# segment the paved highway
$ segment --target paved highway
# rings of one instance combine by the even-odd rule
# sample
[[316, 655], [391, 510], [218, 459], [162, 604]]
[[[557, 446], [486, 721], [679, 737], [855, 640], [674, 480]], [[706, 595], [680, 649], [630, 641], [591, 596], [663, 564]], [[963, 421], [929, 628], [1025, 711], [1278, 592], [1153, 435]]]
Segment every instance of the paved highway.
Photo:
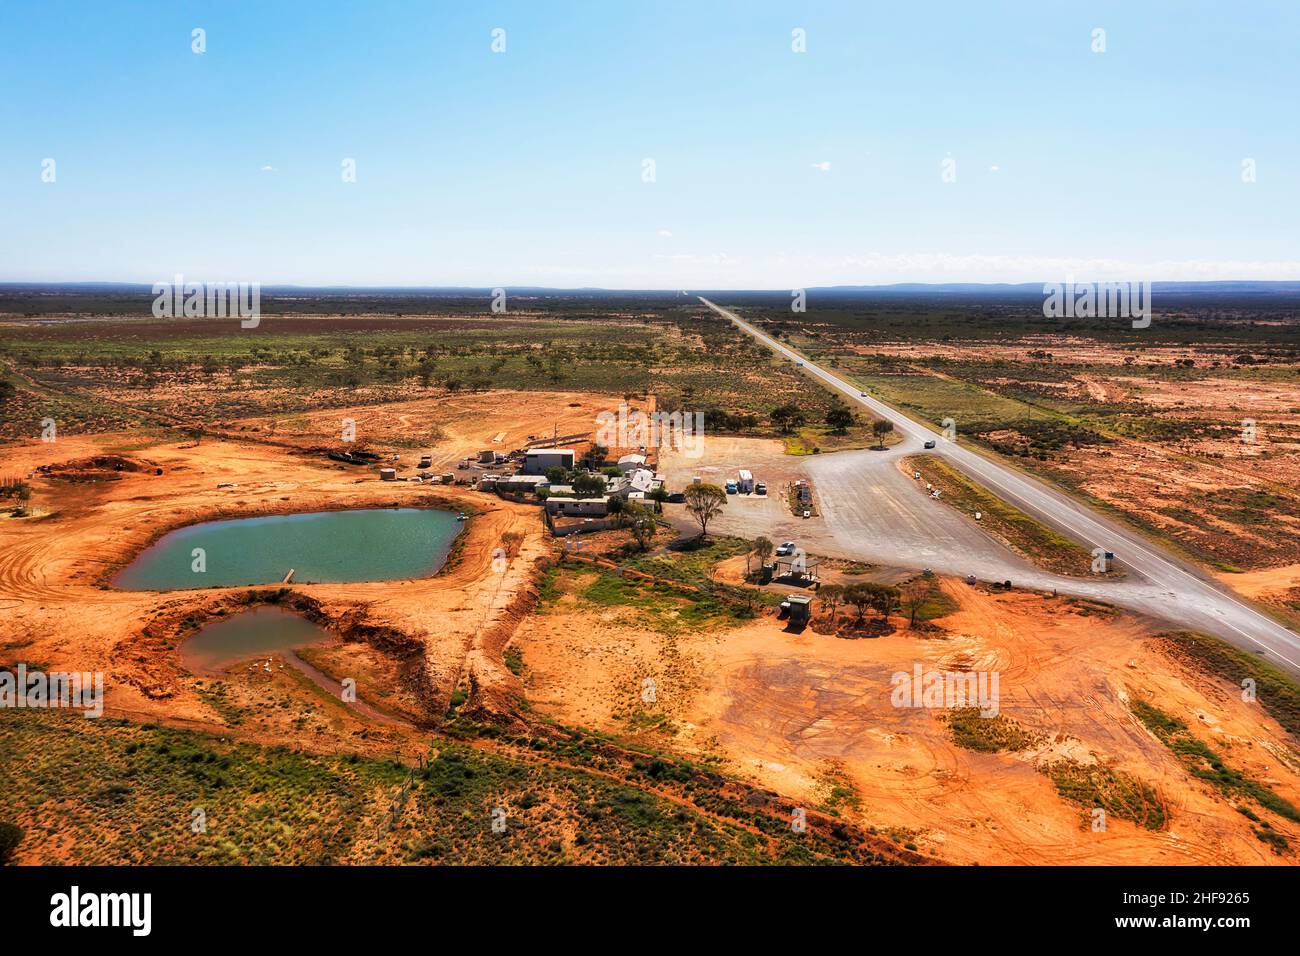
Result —
[[[1026, 584], [1097, 598], [1157, 616], [1176, 624], [1216, 635], [1300, 674], [1300, 636], [1228, 591], [1223, 585], [1142, 537], [1076, 501], [1062, 492], [942, 436], [930, 427], [868, 395], [714, 303], [701, 297], [700, 301], [781, 356], [803, 364], [803, 370], [849, 400], [890, 421], [904, 436], [904, 444], [891, 452], [921, 451], [923, 442], [933, 440], [937, 445], [930, 453], [940, 455], [1001, 498], [1091, 548], [1110, 550], [1129, 572], [1127, 580], [1077, 579], [1035, 571], [1015, 576]], [[815, 465], [813, 475], [824, 469], [834, 481], [818, 490], [828, 524], [842, 519], [853, 525], [842, 532], [849, 539], [862, 532], [852, 516], [871, 506], [865, 493], [873, 480], [864, 475], [854, 495], [850, 468], [829, 464], [847, 453], [838, 453]], [[960, 574], [940, 548], [917, 553], [912, 564]], [[989, 565], [1005, 568], [1006, 551], [989, 538]], [[969, 570], [984, 579], [995, 578], [985, 567]], [[958, 558], [969, 566], [969, 554]], [[831, 528], [839, 539], [842, 531]]]

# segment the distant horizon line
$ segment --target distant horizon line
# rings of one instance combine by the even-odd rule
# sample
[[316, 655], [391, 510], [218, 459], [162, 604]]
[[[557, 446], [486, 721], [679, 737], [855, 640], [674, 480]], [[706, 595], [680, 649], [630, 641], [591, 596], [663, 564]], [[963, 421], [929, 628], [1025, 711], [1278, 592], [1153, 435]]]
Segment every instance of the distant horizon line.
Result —
[[[630, 293], [695, 296], [725, 293], [765, 294], [788, 294], [800, 288], [805, 292], [974, 291], [1035, 291], [1040, 295], [1044, 286], [1067, 284], [1058, 279], [1042, 281], [1000, 282], [901, 282], [878, 284], [842, 284], [799, 287], [698, 287], [693, 290], [669, 287], [552, 286], [515, 284], [477, 285], [355, 285], [351, 284], [319, 285], [279, 282], [257, 283], [262, 290], [289, 290], [302, 292], [409, 293], [489, 293], [498, 288], [508, 291], [546, 293]], [[1225, 289], [1300, 292], [1300, 279], [1126, 280], [1125, 279], [1074, 280], [1078, 287], [1111, 283], [1149, 282], [1153, 290]], [[112, 288], [152, 294], [155, 283], [134, 281], [103, 280], [12, 281], [0, 279], [0, 290], [50, 290], [86, 288]], [[195, 283], [228, 282], [235, 280], [194, 279]]]

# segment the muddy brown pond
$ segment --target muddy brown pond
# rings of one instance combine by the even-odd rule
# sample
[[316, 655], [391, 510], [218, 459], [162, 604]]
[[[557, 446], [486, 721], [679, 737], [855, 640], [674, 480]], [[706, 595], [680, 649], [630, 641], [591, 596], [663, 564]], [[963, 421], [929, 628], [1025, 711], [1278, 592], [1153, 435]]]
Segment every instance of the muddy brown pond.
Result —
[[[219, 677], [236, 665], [255, 661], [272, 662], [277, 658], [300, 672], [336, 700], [344, 700], [342, 684], [296, 655], [295, 650], [334, 643], [335, 636], [318, 625], [296, 614], [275, 606], [260, 606], [233, 615], [205, 626], [181, 644], [179, 651], [184, 666], [194, 674]], [[357, 698], [346, 705], [368, 716], [386, 723], [409, 726], [407, 722], [380, 711]]]

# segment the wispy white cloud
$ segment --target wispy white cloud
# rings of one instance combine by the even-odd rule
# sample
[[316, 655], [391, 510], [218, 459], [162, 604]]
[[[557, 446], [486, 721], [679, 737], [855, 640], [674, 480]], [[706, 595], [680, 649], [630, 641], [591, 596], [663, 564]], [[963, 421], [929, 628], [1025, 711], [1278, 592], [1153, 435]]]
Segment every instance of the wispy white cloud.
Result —
[[832, 164], [828, 161], [821, 161], [823, 162], [812, 163], [812, 168], [816, 169], [822, 172], [829, 172]]

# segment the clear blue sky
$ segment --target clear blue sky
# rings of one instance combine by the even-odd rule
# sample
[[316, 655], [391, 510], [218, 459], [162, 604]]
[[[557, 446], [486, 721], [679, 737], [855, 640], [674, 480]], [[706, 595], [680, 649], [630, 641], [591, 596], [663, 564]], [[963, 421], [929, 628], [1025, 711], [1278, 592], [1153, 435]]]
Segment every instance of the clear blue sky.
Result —
[[[155, 282], [169, 277], [270, 283], [685, 288], [795, 287], [904, 281], [1052, 281], [1076, 278], [1300, 278], [1300, 4], [1286, 2], [963, 3], [573, 2], [308, 2], [13, 0], [0, 7], [0, 281], [110, 280]], [[807, 30], [807, 53], [791, 52], [791, 29]], [[191, 53], [192, 28], [206, 29], [207, 53]], [[490, 51], [492, 28], [506, 29], [506, 53]], [[358, 182], [341, 182], [341, 161], [356, 159]], [[1241, 182], [1242, 159], [1256, 160], [1257, 182]], [[1093, 28], [1106, 29], [1106, 53], [1091, 52]], [[655, 159], [657, 182], [642, 183], [642, 159]], [[43, 159], [55, 159], [57, 182], [41, 182]], [[941, 181], [944, 158], [956, 160], [956, 183]]]

